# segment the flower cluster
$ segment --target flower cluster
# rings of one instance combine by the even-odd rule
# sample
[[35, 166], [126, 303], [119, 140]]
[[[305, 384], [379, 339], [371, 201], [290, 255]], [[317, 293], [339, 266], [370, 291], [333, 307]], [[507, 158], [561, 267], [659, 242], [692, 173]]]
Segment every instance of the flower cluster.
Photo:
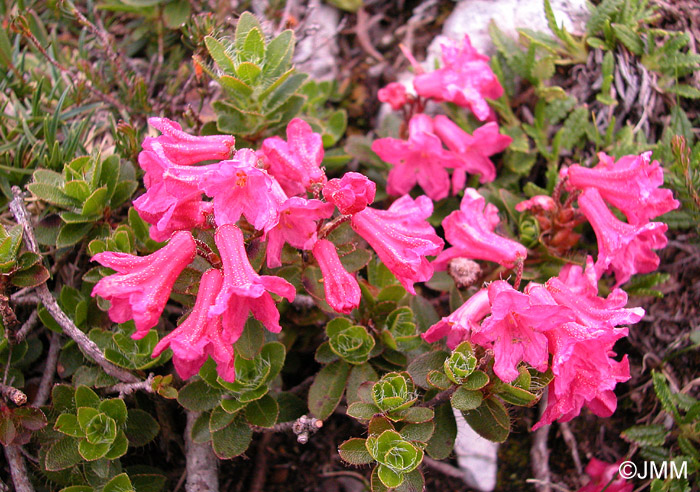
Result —
[[[489, 157], [504, 150], [512, 141], [511, 137], [500, 134], [498, 125], [493, 121], [475, 129], [471, 135], [443, 114], [433, 118], [421, 112], [426, 100], [445, 101], [470, 109], [480, 122], [495, 117], [485, 98], [497, 99], [502, 95], [503, 89], [488, 63], [488, 57], [479, 54], [472, 46], [467, 35], [460, 44], [450, 43], [442, 44], [442, 55], [443, 67], [424, 74], [422, 67], [408, 54], [417, 74], [412, 83], [417, 96], [408, 95], [402, 84], [392, 83], [379, 91], [378, 96], [381, 101], [386, 102], [395, 110], [403, 109], [408, 119], [408, 139], [380, 138], [373, 143], [372, 150], [385, 161], [393, 165], [388, 177], [387, 192], [393, 195], [405, 195], [418, 183], [430, 199], [440, 200], [448, 196], [451, 188], [454, 195], [465, 189], [466, 174], [479, 175], [481, 183], [492, 182], [496, 176], [496, 169]], [[451, 182], [448, 169], [452, 169]]]
[[[154, 358], [171, 347], [176, 371], [185, 379], [195, 374], [210, 355], [216, 363], [220, 377], [228, 382], [235, 379], [233, 344], [240, 338], [250, 313], [272, 333], [281, 331], [280, 316], [273, 294], [292, 303], [296, 293], [295, 287], [280, 276], [259, 274], [251, 264], [246, 251], [246, 237], [266, 240], [266, 264], [269, 269], [281, 266], [284, 245], [311, 252], [321, 269], [326, 300], [335, 311], [348, 314], [360, 304], [360, 289], [357, 279], [343, 267], [336, 246], [325, 237], [336, 227], [345, 221], [376, 250], [377, 254], [408, 291], [414, 292], [413, 283], [430, 280], [434, 269], [425, 256], [439, 254], [444, 244], [425, 219], [432, 214], [432, 201], [426, 197], [401, 197], [387, 211], [371, 208], [377, 186], [362, 174], [351, 172], [329, 182], [321, 165], [324, 153], [320, 135], [301, 119], [292, 119], [287, 128], [287, 141], [275, 136], [264, 140], [259, 150], [245, 149], [234, 150], [235, 138], [224, 135], [196, 137], [183, 132], [178, 124], [160, 117], [148, 120], [163, 135], [145, 140], [138, 160], [145, 173], [146, 192], [133, 203], [140, 216], [151, 225], [150, 234], [155, 241], [168, 241], [163, 248], [145, 257], [104, 251], [92, 259], [117, 272], [99, 281], [92, 292], [110, 301], [109, 317], [118, 324], [133, 319], [137, 328], [133, 338], [142, 338], [157, 324], [177, 279], [199, 254], [211, 264], [201, 275], [195, 304], [185, 321], [159, 342], [153, 353]], [[208, 233], [210, 242], [200, 239]]]

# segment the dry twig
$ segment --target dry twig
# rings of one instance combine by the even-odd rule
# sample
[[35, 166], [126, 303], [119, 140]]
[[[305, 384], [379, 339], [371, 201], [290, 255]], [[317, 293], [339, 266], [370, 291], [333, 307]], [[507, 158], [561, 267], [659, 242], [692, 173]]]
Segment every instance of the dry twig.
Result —
[[35, 397], [33, 403], [34, 407], [39, 407], [45, 404], [52, 388], [56, 366], [61, 347], [60, 340], [60, 335], [57, 333], [53, 333], [50, 340], [49, 349], [43, 374]]
[[191, 430], [200, 413], [187, 411], [187, 423], [185, 433], [186, 473], [187, 471], [185, 490], [188, 492], [219, 492], [217, 461], [210, 443], [199, 444], [194, 442], [191, 437]]
[[11, 401], [16, 405], [20, 406], [25, 404], [27, 401], [27, 396], [20, 390], [9, 385], [4, 384], [0, 384], [0, 394], [7, 399]]
[[[549, 464], [549, 451], [547, 443], [550, 425], [543, 425], [534, 432], [530, 454], [532, 461], [532, 467], [535, 478], [535, 485], [537, 492], [551, 492], [552, 488]], [[540, 403], [540, 417], [546, 407], [546, 399], [544, 396]]]
[[34, 489], [30, 481], [27, 471], [26, 465], [21, 453], [20, 446], [11, 444], [5, 447], [5, 455], [9, 466], [13, 484], [16, 492], [34, 492]]

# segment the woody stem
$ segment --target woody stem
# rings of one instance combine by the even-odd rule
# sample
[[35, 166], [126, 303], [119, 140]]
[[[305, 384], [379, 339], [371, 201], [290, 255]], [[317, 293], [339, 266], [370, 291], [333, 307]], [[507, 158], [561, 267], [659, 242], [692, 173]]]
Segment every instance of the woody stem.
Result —
[[342, 215], [329, 222], [322, 227], [318, 235], [318, 239], [325, 239], [329, 234], [343, 223], [346, 222], [352, 218], [352, 215]]

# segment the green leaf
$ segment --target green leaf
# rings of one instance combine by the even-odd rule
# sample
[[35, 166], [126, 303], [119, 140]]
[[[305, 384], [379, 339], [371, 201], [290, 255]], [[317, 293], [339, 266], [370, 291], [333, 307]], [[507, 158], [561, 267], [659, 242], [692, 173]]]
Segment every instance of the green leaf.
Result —
[[84, 432], [81, 428], [78, 422], [76, 415], [70, 414], [61, 414], [57, 419], [53, 429], [64, 434], [74, 437], [84, 437]]
[[70, 468], [81, 462], [82, 459], [78, 451], [78, 441], [71, 437], [65, 437], [49, 446], [45, 458], [44, 463], [46, 471], [58, 471]]
[[107, 444], [111, 445], [116, 437], [117, 431], [116, 421], [103, 413], [99, 413], [90, 420], [85, 430], [85, 435], [89, 443], [96, 445], [103, 444]]
[[665, 411], [672, 416], [676, 422], [680, 422], [680, 416], [678, 410], [674, 404], [672, 399], [672, 395], [665, 376], [660, 372], [656, 371], [652, 371], [652, 378], [655, 392]]
[[450, 354], [445, 351], [433, 351], [421, 355], [412, 361], [408, 366], [407, 370], [416, 385], [427, 390], [431, 387], [427, 380], [428, 374], [433, 370], [441, 370], [445, 360]]
[[204, 40], [210, 55], [219, 67], [222, 70], [229, 75], [235, 75], [236, 71], [235, 65], [233, 59], [228, 54], [225, 46], [218, 40], [211, 36], [206, 36]]
[[22, 288], [27, 287], [35, 287], [47, 281], [50, 277], [50, 272], [42, 265], [38, 264], [14, 273], [11, 277], [11, 281], [12, 285]]
[[489, 378], [487, 374], [479, 370], [475, 370], [467, 379], [462, 385], [465, 389], [470, 390], [477, 390], [482, 388], [489, 383]]
[[216, 455], [221, 459], [229, 459], [238, 456], [246, 451], [249, 446], [252, 439], [252, 431], [248, 425], [242, 420], [238, 419], [223, 429], [212, 434], [212, 447]]
[[264, 342], [264, 332], [262, 324], [251, 316], [246, 322], [244, 330], [240, 337], [234, 345], [236, 355], [248, 359], [253, 359], [259, 354], [262, 349]]
[[463, 412], [465, 419], [472, 429], [484, 438], [494, 442], [504, 442], [510, 433], [510, 419], [506, 410], [502, 403], [495, 398], [491, 397], [484, 400], [479, 408], [467, 412]]
[[100, 404], [100, 398], [93, 390], [86, 386], [80, 384], [75, 392], [75, 407], [91, 407], [97, 409]]
[[17, 430], [12, 419], [8, 417], [0, 418], [0, 442], [5, 446], [11, 445], [17, 435]]
[[342, 397], [347, 382], [349, 371], [349, 366], [345, 361], [339, 360], [328, 365], [319, 371], [314, 380], [310, 388], [308, 396], [308, 406], [312, 414], [320, 420], [324, 420], [330, 416], [336, 408]]
[[104, 485], [103, 492], [134, 492], [134, 488], [127, 474], [123, 473], [116, 476]]
[[111, 460], [120, 458], [121, 456], [125, 455], [128, 450], [129, 446], [129, 442], [123, 430], [119, 430], [116, 437], [111, 446], [109, 451], [105, 456], [106, 458]]
[[417, 469], [405, 474], [404, 475], [404, 480], [402, 484], [398, 487], [394, 489], [394, 492], [423, 492], [425, 489], [425, 481], [421, 471]]
[[156, 437], [160, 431], [160, 426], [156, 420], [147, 412], [140, 409], [129, 409], [125, 431], [126, 436], [131, 446], [138, 447], [146, 445]]
[[451, 396], [450, 400], [453, 408], [463, 411], [473, 410], [479, 407], [483, 400], [483, 394], [479, 391], [467, 390], [460, 386]]
[[634, 54], [638, 56], [642, 56], [644, 49], [644, 43], [640, 36], [627, 26], [623, 24], [612, 23], [611, 26], [618, 40]]
[[107, 443], [93, 444], [84, 439], [79, 442], [78, 447], [79, 454], [87, 461], [94, 461], [101, 458], [105, 456], [111, 447], [111, 443]]
[[432, 304], [425, 298], [419, 295], [411, 297], [410, 305], [415, 317], [416, 323], [421, 332], [425, 332], [433, 325], [438, 322], [440, 318]]
[[406, 439], [412, 441], [417, 441], [427, 443], [431, 438], [435, 429], [435, 423], [431, 421], [427, 421], [422, 423], [410, 423], [405, 425], [400, 431], [401, 436]]
[[56, 247], [61, 248], [71, 246], [81, 241], [93, 227], [93, 223], [70, 223], [62, 226], [56, 240]]
[[221, 392], [211, 387], [204, 380], [196, 380], [186, 385], [179, 391], [177, 400], [182, 406], [191, 411], [200, 412], [210, 410], [217, 406], [221, 399]]
[[261, 427], [270, 428], [274, 426], [277, 421], [279, 413], [279, 407], [276, 400], [269, 395], [264, 395], [263, 397], [248, 404], [245, 409], [245, 415], [247, 420], [251, 425], [255, 425]]
[[358, 393], [359, 386], [363, 383], [370, 381], [375, 381], [379, 378], [374, 368], [368, 363], [353, 366], [348, 377], [346, 393], [346, 401], [348, 405], [360, 400]]
[[403, 474], [399, 474], [388, 467], [383, 465], [379, 465], [377, 469], [377, 474], [382, 483], [387, 487], [390, 488], [398, 487], [404, 480]]
[[166, 26], [171, 29], [179, 29], [188, 19], [191, 12], [191, 8], [189, 0], [173, 0], [166, 4], [163, 10], [163, 19]]
[[509, 384], [502, 384], [497, 387], [497, 393], [502, 399], [508, 403], [519, 406], [529, 406], [538, 400], [538, 396], [526, 390]]
[[267, 76], [275, 76], [286, 71], [290, 60], [294, 50], [294, 32], [288, 29], [281, 33], [268, 44], [265, 53], [264, 66], [264, 70]]
[[49, 184], [41, 183], [32, 183], [27, 185], [27, 189], [38, 198], [50, 204], [66, 208], [79, 209], [82, 203], [78, 201], [66, 194], [57, 187]]
[[423, 423], [433, 419], [434, 417], [434, 412], [432, 409], [425, 407], [412, 407], [399, 412], [400, 419], [406, 422], [413, 423]]
[[87, 199], [84, 203], [82, 208], [81, 215], [88, 217], [91, 216], [97, 216], [101, 215], [109, 200], [107, 188], [108, 187], [104, 186], [95, 190]]
[[253, 63], [249, 62], [242, 62], [237, 66], [236, 73], [243, 83], [250, 85], [254, 85], [257, 81], [261, 73], [261, 68], [257, 65]]
[[63, 187], [65, 194], [83, 203], [90, 195], [90, 190], [89, 186], [87, 182], [83, 180], [75, 180], [66, 182]]
[[630, 427], [621, 433], [621, 435], [626, 441], [643, 446], [663, 446], [670, 431], [666, 430], [664, 426], [656, 424], [649, 425], [643, 425]]
[[265, 52], [265, 45], [263, 36], [260, 29], [251, 29], [246, 37], [241, 54], [242, 58], [252, 61], [256, 63], [263, 59]]
[[256, 29], [262, 33], [262, 28], [254, 15], [247, 11], [242, 13], [237, 22], [235, 33], [235, 47], [237, 51], [242, 51], [244, 48], [244, 44], [249, 34], [254, 29]]
[[339, 446], [338, 451], [341, 458], [342, 459], [349, 464], [354, 465], [362, 465], [371, 463], [374, 460], [367, 450], [365, 444], [365, 439], [353, 438], [344, 442]]
[[123, 400], [119, 398], [114, 398], [112, 399], [105, 400], [100, 403], [98, 409], [113, 419], [114, 419], [117, 425], [121, 426], [125, 424], [127, 420], [127, 409]]
[[348, 406], [347, 415], [360, 420], [369, 420], [376, 415], [382, 412], [380, 408], [376, 405], [371, 403], [355, 402]]

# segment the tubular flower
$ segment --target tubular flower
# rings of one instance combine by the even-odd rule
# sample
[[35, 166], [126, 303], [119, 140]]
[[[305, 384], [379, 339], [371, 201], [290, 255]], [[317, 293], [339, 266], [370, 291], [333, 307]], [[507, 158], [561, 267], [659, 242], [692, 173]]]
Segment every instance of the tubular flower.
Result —
[[279, 208], [287, 197], [277, 181], [265, 171], [256, 167], [257, 159], [255, 153], [248, 149], [240, 149], [233, 160], [223, 161], [215, 165], [202, 181], [201, 186], [205, 193], [213, 198], [213, 204], [216, 223], [219, 226], [236, 223], [240, 218], [241, 214], [258, 230], [268, 231], [277, 224], [279, 217]]
[[166, 118], [153, 117], [148, 119], [149, 124], [163, 133], [157, 138], [149, 137], [144, 140], [143, 145], [144, 150], [151, 150], [151, 146], [156, 142], [160, 144], [169, 160], [178, 165], [188, 165], [207, 160], [221, 160], [228, 159], [235, 143], [235, 137], [228, 135], [194, 136], [184, 132], [179, 124]]
[[348, 314], [354, 309], [359, 306], [361, 295], [360, 287], [354, 276], [347, 272], [341, 263], [335, 245], [331, 242], [322, 238], [313, 245], [313, 253], [320, 267], [323, 277], [324, 289], [326, 300], [331, 307], [339, 313]]
[[408, 98], [405, 87], [401, 83], [393, 82], [379, 90], [377, 95], [380, 102], [389, 103], [393, 110], [399, 110], [408, 102]]
[[520, 212], [529, 211], [543, 211], [550, 212], [556, 210], [556, 204], [550, 195], [536, 195], [529, 199], [518, 203], [515, 207], [516, 211]]
[[270, 174], [276, 178], [288, 196], [293, 196], [302, 194], [314, 184], [322, 184], [326, 183], [326, 177], [321, 165], [324, 153], [321, 135], [314, 132], [309, 124], [298, 118], [293, 118], [287, 126], [287, 142], [278, 137], [271, 137], [264, 140], [260, 152], [262, 158]]
[[209, 317], [222, 315], [225, 338], [233, 343], [240, 337], [250, 311], [271, 332], [278, 333], [281, 329], [279, 322], [279, 313], [269, 291], [286, 298], [291, 302], [295, 296], [295, 289], [288, 281], [276, 276], [259, 276], [249, 262], [244, 243], [243, 234], [235, 225], [227, 224], [218, 228], [214, 238], [223, 263], [224, 278], [221, 289], [214, 303], [209, 310]]
[[586, 168], [579, 165], [573, 165], [565, 172], [568, 178], [568, 187], [584, 190], [588, 188], [596, 188], [604, 200], [622, 211], [631, 225], [642, 225], [654, 218], [679, 207], [680, 203], [674, 199], [671, 190], [659, 188], [664, 182], [663, 171], [658, 161], [650, 162], [651, 151], [638, 155], [630, 155], [620, 158], [617, 162], [611, 157], [602, 152], [598, 154], [600, 163], [593, 168]]
[[449, 175], [445, 167], [457, 167], [462, 164], [458, 157], [451, 152], [444, 149], [440, 140], [433, 132], [433, 123], [430, 117], [422, 113], [414, 115], [409, 122], [409, 137], [407, 141], [393, 138], [384, 138], [373, 141], [372, 150], [383, 160], [395, 166], [389, 172], [387, 184], [387, 192], [392, 195], [405, 195], [418, 183], [428, 196], [433, 200], [439, 200], [448, 196], [450, 187]]
[[285, 242], [298, 249], [308, 250], [312, 248], [317, 239], [317, 220], [324, 218], [328, 218], [333, 214], [334, 208], [333, 204], [313, 199], [309, 200], [299, 197], [290, 197], [279, 207], [279, 222], [268, 232], [267, 249], [267, 267], [274, 268], [281, 266], [281, 253]]
[[587, 188], [577, 200], [581, 210], [591, 224], [596, 234], [598, 245], [598, 258], [596, 264], [596, 269], [598, 276], [608, 270], [612, 270], [616, 277], [616, 287], [627, 282], [633, 274], [652, 272], [658, 268], [660, 259], [652, 250], [666, 247], [667, 239], [664, 234], [667, 229], [667, 225], [660, 222], [652, 222], [637, 226], [625, 223], [617, 219], [607, 207], [596, 188]]
[[488, 123], [476, 129], [472, 135], [468, 134], [446, 116], [439, 115], [434, 118], [435, 132], [450, 150], [454, 152], [461, 160], [461, 165], [455, 168], [452, 178], [453, 190], [455, 194], [464, 188], [466, 180], [466, 173], [480, 175], [480, 183], [492, 182], [496, 176], [496, 169], [489, 157], [504, 150], [512, 142], [512, 138], [499, 133], [498, 125], [494, 122]]
[[376, 184], [362, 174], [354, 172], [346, 172], [341, 179], [332, 179], [323, 187], [323, 195], [326, 200], [338, 207], [338, 209], [342, 215], [354, 214], [364, 209], [374, 200], [376, 191]]
[[437, 70], [416, 76], [413, 83], [416, 91], [420, 96], [454, 103], [462, 107], [468, 107], [481, 122], [485, 120], [491, 115], [491, 110], [484, 98], [498, 99], [503, 93], [503, 89], [488, 63], [489, 58], [481, 54], [472, 46], [468, 35], [465, 36], [460, 46], [453, 40], [441, 45], [443, 67]]
[[494, 233], [493, 231], [499, 222], [497, 208], [491, 204], [485, 204], [485, 200], [474, 188], [467, 188], [460, 206], [460, 210], [454, 211], [443, 220], [443, 225], [446, 239], [454, 246], [442, 252], [434, 262], [435, 269], [444, 270], [451, 259], [459, 257], [492, 261], [507, 267], [512, 267], [518, 258], [524, 259], [527, 255], [526, 247], [517, 242]]
[[628, 483], [624, 477], [618, 475], [622, 461], [610, 464], [592, 457], [584, 471], [592, 479], [588, 483], [576, 492], [633, 492], [635, 486], [631, 483]]
[[[160, 142], [153, 142], [150, 146], [151, 150], [143, 151], [139, 154], [139, 164], [146, 172], [144, 179], [147, 191], [134, 201], [134, 206], [143, 220], [153, 225], [150, 229], [149, 234], [154, 241], [165, 241], [176, 231], [208, 227], [206, 217], [213, 212], [213, 203], [202, 201], [202, 193], [199, 187], [198, 177], [210, 166], [192, 167], [178, 166], [169, 161]], [[185, 169], [189, 175], [184, 179], [179, 176], [179, 171]]]
[[231, 382], [235, 379], [234, 356], [232, 342], [224, 336], [221, 316], [216, 316], [209, 319], [208, 312], [222, 285], [222, 275], [218, 269], [210, 269], [202, 276], [194, 308], [185, 321], [169, 334], [159, 341], [153, 350], [152, 357], [158, 357], [166, 348], [171, 348], [173, 352], [173, 361], [177, 372], [183, 380], [196, 374], [210, 355], [217, 364], [217, 371], [224, 380]]
[[415, 295], [413, 283], [427, 281], [432, 277], [433, 268], [426, 256], [439, 254], [444, 244], [426, 220], [432, 214], [433, 208], [432, 200], [424, 196], [420, 196], [414, 200], [407, 195], [395, 201], [386, 211], [378, 210], [368, 207], [351, 218], [351, 227], [369, 243], [381, 260], [396, 277], [406, 290]]
[[491, 312], [491, 308], [488, 293], [488, 289], [481, 289], [451, 314], [430, 327], [426, 332], [421, 335], [424, 340], [429, 343], [433, 343], [447, 335], [447, 346], [452, 350], [462, 342], [471, 340], [471, 334], [479, 330], [479, 325], [482, 319]]
[[544, 372], [548, 365], [548, 351], [547, 338], [544, 333], [569, 320], [571, 315], [568, 309], [557, 305], [552, 300], [545, 297], [518, 292], [505, 281], [500, 280], [491, 283], [488, 288], [488, 295], [491, 306], [491, 315], [484, 320], [480, 328], [473, 333], [472, 340], [481, 345], [492, 343], [495, 358], [494, 371], [499, 378], [505, 382], [513, 381], [519, 374], [517, 367], [521, 361], [525, 361], [539, 371]]
[[191, 233], [183, 231], [175, 233], [165, 247], [147, 256], [140, 257], [124, 253], [106, 252], [96, 254], [92, 259], [104, 266], [113, 269], [118, 273], [102, 278], [93, 288], [92, 296], [99, 296], [110, 301], [111, 305], [108, 312], [111, 320], [117, 323], [123, 323], [131, 319], [135, 322], [136, 332], [131, 336], [135, 339], [143, 338], [151, 328], [155, 326], [167, 302], [176, 279], [185, 267], [194, 260], [196, 253], [196, 246]]
[[553, 355], [552, 368], [554, 379], [549, 386], [547, 407], [540, 421], [534, 426], [533, 430], [555, 421], [566, 422], [579, 415], [584, 405], [588, 406], [593, 413], [601, 417], [609, 417], [615, 411], [617, 402], [613, 391], [617, 383], [626, 381], [630, 378], [629, 363], [626, 356], [619, 362], [612, 358], [615, 354], [612, 350], [614, 343], [628, 333], [627, 328], [609, 329], [605, 327], [597, 329], [582, 326], [576, 323], [565, 323], [558, 328], [547, 333], [550, 350]]

